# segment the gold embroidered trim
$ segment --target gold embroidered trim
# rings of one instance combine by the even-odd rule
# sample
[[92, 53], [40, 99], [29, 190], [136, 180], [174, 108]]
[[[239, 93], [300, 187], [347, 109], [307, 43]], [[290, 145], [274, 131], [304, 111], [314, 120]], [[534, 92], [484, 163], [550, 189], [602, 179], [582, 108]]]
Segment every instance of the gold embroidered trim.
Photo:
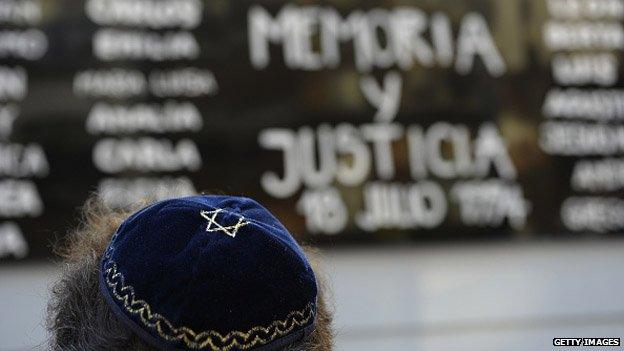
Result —
[[[257, 326], [245, 331], [233, 331], [223, 335], [216, 331], [210, 330], [198, 333], [185, 326], [176, 327], [165, 317], [153, 311], [147, 302], [136, 298], [135, 292], [133, 287], [125, 284], [123, 275], [117, 269], [116, 263], [109, 259], [105, 264], [105, 282], [110, 287], [112, 295], [119, 301], [123, 303], [124, 308], [132, 314], [138, 315], [144, 325], [157, 331], [162, 338], [169, 341], [183, 341], [186, 346], [193, 349], [203, 349], [208, 347], [214, 351], [220, 350], [228, 351], [235, 347], [246, 350], [258, 344], [266, 344], [289, 333], [296, 327], [306, 325], [315, 315], [312, 303], [309, 303], [303, 310], [290, 312], [283, 320], [277, 320], [266, 326]], [[110, 256], [110, 250], [106, 256]]]

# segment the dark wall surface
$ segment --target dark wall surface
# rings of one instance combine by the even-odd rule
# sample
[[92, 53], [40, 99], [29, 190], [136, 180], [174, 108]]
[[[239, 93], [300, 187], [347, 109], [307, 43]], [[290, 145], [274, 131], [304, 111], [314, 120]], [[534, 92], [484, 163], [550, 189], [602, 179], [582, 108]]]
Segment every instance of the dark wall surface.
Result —
[[160, 198], [200, 192], [251, 196], [266, 205], [301, 239], [321, 244], [388, 243], [618, 235], [624, 226], [624, 158], [624, 96], [619, 75], [624, 44], [624, 4], [620, 1], [557, 0], [463, 1], [338, 1], [60, 0], [9, 0], [0, 2], [0, 261], [50, 258], [52, 245], [73, 225], [80, 206], [92, 192], [99, 192], [108, 206], [123, 207], [145, 196]]

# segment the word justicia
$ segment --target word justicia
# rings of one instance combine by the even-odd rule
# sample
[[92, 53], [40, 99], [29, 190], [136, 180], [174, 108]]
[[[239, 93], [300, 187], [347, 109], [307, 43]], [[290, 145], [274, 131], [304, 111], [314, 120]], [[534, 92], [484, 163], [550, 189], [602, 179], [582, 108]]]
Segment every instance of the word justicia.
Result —
[[264, 190], [272, 196], [284, 198], [294, 195], [302, 186], [310, 188], [323, 188], [336, 182], [346, 186], [358, 186], [374, 175], [381, 180], [395, 179], [398, 160], [394, 155], [393, 148], [394, 143], [405, 143], [407, 160], [400, 159], [402, 164], [407, 161], [411, 178], [418, 180], [432, 176], [444, 179], [467, 178], [487, 178], [493, 170], [503, 179], [515, 180], [517, 173], [498, 128], [492, 123], [487, 122], [482, 124], [473, 138], [467, 125], [438, 122], [426, 128], [418, 125], [403, 126], [397, 123], [353, 125], [345, 123], [334, 126], [323, 124], [314, 129], [307, 126], [301, 127], [298, 131], [284, 128], [272, 128], [263, 130], [259, 136], [259, 143], [264, 149], [281, 151], [283, 160], [283, 172], [268, 171], [261, 176], [261, 184]]
[[395, 66], [402, 70], [410, 70], [416, 63], [426, 68], [435, 67], [454, 68], [459, 74], [469, 74], [474, 68], [478, 58], [490, 76], [500, 76], [507, 71], [506, 65], [494, 41], [486, 20], [482, 14], [475, 12], [466, 13], [459, 22], [459, 27], [455, 30], [448, 15], [442, 12], [436, 12], [430, 15], [415, 7], [399, 7], [392, 9], [377, 8], [366, 11], [356, 10], [344, 16], [331, 7], [285, 5], [274, 17], [262, 6], [252, 6], [248, 13], [249, 46], [251, 63], [257, 69], [263, 69], [272, 62], [270, 44], [282, 45], [283, 59], [286, 66], [292, 69], [311, 70], [331, 69], [339, 66], [342, 60], [341, 45], [353, 47], [353, 53], [344, 57], [352, 57], [359, 72], [367, 72], [373, 69], [386, 69]]

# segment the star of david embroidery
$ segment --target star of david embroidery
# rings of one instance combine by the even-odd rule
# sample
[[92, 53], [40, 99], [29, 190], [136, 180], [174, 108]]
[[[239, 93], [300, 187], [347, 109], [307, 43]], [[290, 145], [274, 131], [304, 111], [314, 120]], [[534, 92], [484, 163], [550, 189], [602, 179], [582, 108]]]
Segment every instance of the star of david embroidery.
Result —
[[206, 230], [208, 232], [221, 232], [234, 238], [240, 228], [250, 223], [242, 216], [239, 216], [236, 224], [228, 226], [224, 226], [216, 221], [217, 217], [220, 212], [225, 211], [222, 209], [216, 209], [212, 211], [201, 211], [200, 215], [208, 221], [208, 224]]

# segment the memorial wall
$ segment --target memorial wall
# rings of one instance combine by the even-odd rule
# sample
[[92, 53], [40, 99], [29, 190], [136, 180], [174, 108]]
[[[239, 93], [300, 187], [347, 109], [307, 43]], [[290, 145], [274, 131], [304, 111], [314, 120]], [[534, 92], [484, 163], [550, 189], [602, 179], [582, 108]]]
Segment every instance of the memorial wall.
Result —
[[201, 192], [253, 196], [272, 210], [302, 241], [336, 245], [532, 239], [617, 236], [624, 228], [624, 92], [620, 75], [624, 45], [624, 0], [462, 0], [380, 1], [329, 0], [325, 1], [131, 0], [4, 0], [0, 2], [0, 262], [50, 259], [52, 246], [76, 223], [81, 204], [96, 191], [109, 207], [124, 208], [144, 197], [157, 199]]

